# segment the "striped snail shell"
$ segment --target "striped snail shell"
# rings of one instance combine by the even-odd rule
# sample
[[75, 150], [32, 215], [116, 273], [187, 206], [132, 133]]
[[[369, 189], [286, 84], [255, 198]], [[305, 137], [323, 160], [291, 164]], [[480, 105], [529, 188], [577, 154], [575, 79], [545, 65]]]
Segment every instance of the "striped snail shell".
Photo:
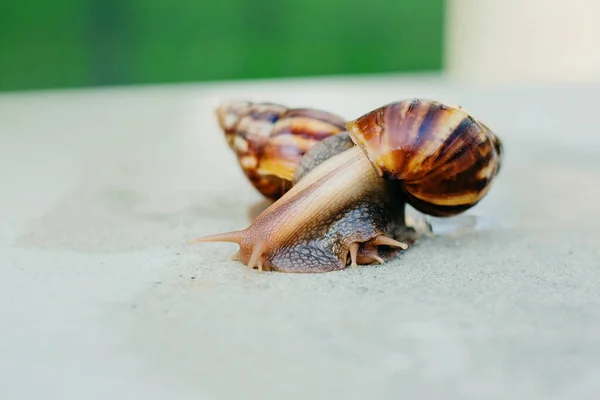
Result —
[[353, 142], [362, 148], [380, 177], [400, 181], [409, 204], [420, 211], [433, 216], [451, 216], [462, 212], [478, 203], [487, 193], [501, 166], [503, 149], [500, 139], [485, 125], [474, 118], [461, 108], [434, 101], [416, 99], [395, 102], [374, 110], [348, 123], [347, 129]]
[[217, 118], [229, 146], [234, 152], [245, 175], [260, 193], [271, 200], [278, 199], [291, 188], [293, 175], [299, 162], [306, 152], [324, 139], [345, 130], [346, 120], [334, 114], [320, 110], [304, 108], [289, 108], [275, 103], [255, 103], [247, 101], [230, 101], [221, 103], [216, 110]]

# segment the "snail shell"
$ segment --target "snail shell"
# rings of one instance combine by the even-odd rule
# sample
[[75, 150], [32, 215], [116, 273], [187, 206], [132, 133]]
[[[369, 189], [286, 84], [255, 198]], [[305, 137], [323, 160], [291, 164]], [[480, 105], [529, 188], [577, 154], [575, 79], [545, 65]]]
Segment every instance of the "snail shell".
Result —
[[271, 103], [256, 103], [245, 101], [222, 102], [216, 111], [219, 124], [225, 135], [229, 147], [235, 152], [240, 166], [246, 176], [257, 190], [266, 197], [272, 200], [278, 199], [291, 188], [293, 176], [297, 166], [306, 152], [324, 139], [345, 130], [346, 120], [334, 114], [325, 111], [305, 108], [291, 108]]
[[403, 187], [408, 203], [420, 211], [433, 216], [451, 216], [462, 212], [475, 205], [487, 194], [494, 178], [500, 170], [503, 150], [501, 141], [487, 126], [475, 119], [461, 108], [434, 101], [415, 99], [392, 103], [374, 110], [348, 123], [347, 128], [353, 142], [363, 149], [379, 175], [387, 179], [398, 180]]

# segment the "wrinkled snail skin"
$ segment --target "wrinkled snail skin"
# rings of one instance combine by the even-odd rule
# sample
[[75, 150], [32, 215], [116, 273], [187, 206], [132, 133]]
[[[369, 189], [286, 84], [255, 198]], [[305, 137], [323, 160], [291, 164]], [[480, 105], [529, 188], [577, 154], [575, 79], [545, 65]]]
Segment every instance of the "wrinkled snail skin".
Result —
[[460, 108], [432, 101], [415, 99], [388, 104], [347, 123], [347, 130], [313, 147], [299, 163], [292, 188], [262, 213], [247, 229], [196, 239], [195, 242], [227, 241], [239, 244], [240, 250], [235, 257], [251, 268], [289, 272], [324, 272], [342, 269], [349, 265], [382, 263], [394, 257], [414, 241], [413, 231], [405, 225], [405, 207], [407, 203], [426, 214], [438, 216], [456, 215], [477, 204], [487, 193], [500, 168], [503, 150], [501, 140], [485, 126]]
[[221, 103], [216, 110], [217, 119], [230, 148], [236, 155], [239, 164], [245, 175], [256, 189], [268, 199], [276, 200], [291, 188], [293, 175], [298, 164], [306, 152], [322, 140], [344, 130], [346, 121], [337, 115], [321, 110], [302, 108], [289, 108], [275, 103], [256, 103], [245, 101], [231, 101]]

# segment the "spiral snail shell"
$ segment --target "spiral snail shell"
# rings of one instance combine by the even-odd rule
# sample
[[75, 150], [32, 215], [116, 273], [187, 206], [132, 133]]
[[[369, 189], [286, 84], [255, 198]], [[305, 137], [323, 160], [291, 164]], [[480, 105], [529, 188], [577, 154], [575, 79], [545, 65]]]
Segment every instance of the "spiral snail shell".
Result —
[[420, 211], [433, 216], [450, 216], [463, 212], [478, 203], [490, 189], [492, 181], [500, 169], [502, 156], [502, 146], [500, 140], [487, 126], [476, 120], [461, 108], [447, 105], [437, 102], [416, 100], [393, 103], [370, 112], [349, 123], [347, 128], [354, 143], [362, 148], [380, 176], [401, 181], [408, 203]]
[[271, 103], [255, 103], [247, 101], [232, 101], [221, 103], [216, 110], [217, 118], [229, 146], [235, 153], [241, 168], [254, 187], [263, 195], [272, 200], [276, 200], [292, 187], [292, 178], [297, 165], [306, 152], [322, 140], [343, 131], [346, 123], [344, 119], [334, 114], [320, 110], [304, 108], [291, 108]]
[[501, 167], [503, 152], [502, 142], [492, 131], [461, 108], [430, 100], [412, 99], [388, 104], [347, 123], [346, 130], [324, 139], [309, 149], [295, 164], [299, 170], [292, 177], [294, 185], [243, 230], [199, 238], [192, 242], [226, 241], [236, 243], [241, 247], [235, 257], [252, 268], [301, 273], [324, 272], [343, 269], [348, 265], [382, 263], [394, 257], [416, 239], [413, 232], [405, 223], [405, 205], [409, 204], [428, 215], [451, 216], [461, 213], [477, 204], [488, 192]]

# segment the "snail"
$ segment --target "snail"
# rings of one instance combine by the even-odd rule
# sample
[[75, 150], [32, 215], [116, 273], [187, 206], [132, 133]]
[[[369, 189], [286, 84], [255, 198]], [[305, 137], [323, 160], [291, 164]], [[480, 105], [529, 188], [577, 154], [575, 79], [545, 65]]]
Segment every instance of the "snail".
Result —
[[285, 272], [304, 273], [328, 272], [352, 266], [386, 262], [407, 248], [413, 237], [405, 222], [406, 203], [428, 215], [447, 217], [459, 214], [474, 206], [485, 197], [501, 168], [503, 153], [502, 142], [488, 127], [461, 108], [431, 100], [409, 99], [388, 104], [367, 113], [347, 123], [344, 131], [320, 141], [301, 158], [294, 174], [291, 188], [264, 211], [246, 229], [198, 238], [190, 242], [232, 242], [238, 244], [240, 249], [234, 258], [253, 268]]
[[293, 175], [299, 162], [306, 152], [323, 139], [344, 131], [346, 122], [342, 117], [325, 111], [306, 108], [289, 108], [282, 105], [270, 103], [256, 103], [245, 101], [222, 102], [216, 109], [217, 119], [229, 146], [234, 152], [245, 175], [259, 192], [269, 200], [276, 200], [291, 188]]

